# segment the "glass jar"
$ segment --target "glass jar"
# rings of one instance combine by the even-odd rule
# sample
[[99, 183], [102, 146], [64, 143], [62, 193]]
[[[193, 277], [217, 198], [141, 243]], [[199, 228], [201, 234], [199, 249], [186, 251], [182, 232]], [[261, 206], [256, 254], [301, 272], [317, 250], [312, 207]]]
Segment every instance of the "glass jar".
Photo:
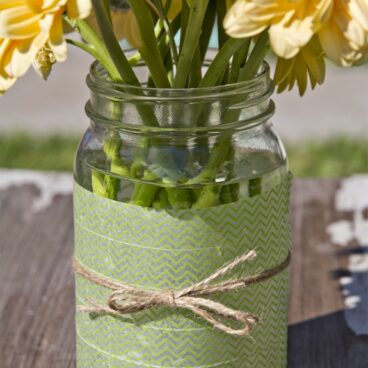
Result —
[[[268, 64], [264, 63], [258, 75], [251, 81], [217, 87], [197, 89], [164, 89], [132, 87], [110, 81], [101, 66], [95, 62], [92, 66], [87, 81], [92, 95], [85, 108], [91, 122], [78, 149], [75, 165], [75, 180], [83, 187], [104, 197], [147, 207], [180, 209], [209, 207], [235, 201], [241, 197], [255, 195], [278, 184], [288, 172], [287, 157], [283, 146], [270, 121], [274, 111], [274, 104], [270, 97], [274, 89]], [[137, 74], [144, 76], [146, 69], [141, 65]]]
[[[76, 299], [79, 306], [76, 318], [78, 368], [124, 367], [212, 367], [243, 368], [286, 367], [288, 275], [286, 268], [290, 249], [290, 228], [288, 224], [289, 183], [286, 153], [270, 122], [275, 107], [270, 98], [273, 91], [268, 65], [264, 63], [256, 78], [247, 82], [205, 89], [165, 89], [139, 88], [111, 82], [99, 64], [93, 63], [87, 81], [92, 93], [85, 109], [92, 122], [78, 149], [75, 166], [75, 261], [85, 270], [76, 274]], [[244, 267], [247, 275], [255, 275], [263, 269], [268, 276], [261, 283], [194, 299], [195, 307], [177, 307], [176, 296], [181, 297], [181, 292], [215, 274], [238, 281]], [[255, 316], [252, 320], [256, 325], [250, 339], [246, 337], [253, 329], [243, 317], [235, 321], [233, 312], [225, 314], [225, 322], [216, 311], [211, 315], [206, 307], [202, 312], [203, 297], [207, 297], [238, 313]], [[168, 304], [143, 307], [126, 293], [131, 288], [139, 289], [134, 295], [142, 295], [147, 292], [171, 294]], [[257, 257], [225, 275], [217, 270], [250, 252]], [[118, 314], [112, 299], [121, 292], [122, 309]], [[140, 305], [136, 312], [126, 315], [126, 302]], [[227, 326], [215, 329], [219, 326], [217, 318]], [[144, 77], [145, 69], [142, 65], [139, 72]], [[112, 281], [114, 286], [111, 290], [107, 285]], [[229, 335], [229, 328], [238, 329]]]

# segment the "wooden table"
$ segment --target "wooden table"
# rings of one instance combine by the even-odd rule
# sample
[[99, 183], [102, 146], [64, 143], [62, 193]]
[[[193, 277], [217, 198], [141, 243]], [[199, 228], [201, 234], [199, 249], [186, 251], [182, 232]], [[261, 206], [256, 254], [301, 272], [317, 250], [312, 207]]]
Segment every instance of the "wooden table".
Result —
[[[294, 180], [292, 201], [292, 217], [294, 248], [291, 269], [290, 286], [289, 368], [368, 368], [368, 175], [348, 179]], [[73, 278], [70, 265], [73, 245], [72, 201], [72, 178], [67, 174], [58, 174], [0, 170], [0, 368], [70, 368], [75, 366]]]

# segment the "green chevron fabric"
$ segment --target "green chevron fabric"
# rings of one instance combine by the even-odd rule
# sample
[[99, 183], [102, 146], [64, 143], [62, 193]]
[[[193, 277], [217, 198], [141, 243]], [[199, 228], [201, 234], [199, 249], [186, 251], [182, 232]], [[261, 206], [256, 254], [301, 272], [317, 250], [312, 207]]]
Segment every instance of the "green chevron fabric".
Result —
[[[200, 281], [237, 256], [256, 247], [258, 258], [238, 268], [231, 276], [250, 275], [272, 267], [285, 259], [291, 246], [289, 215], [289, 179], [285, 179], [281, 184], [258, 196], [243, 199], [237, 202], [199, 210], [154, 210], [102, 198], [75, 184], [74, 198], [75, 216], [75, 256], [82, 265], [99, 274], [126, 284], [150, 290], [179, 289]], [[262, 318], [249, 338], [232, 336], [215, 329], [208, 323], [189, 311], [180, 309], [158, 308], [120, 317], [105, 315], [93, 316], [83, 313], [76, 313], [77, 344], [77, 368], [134, 368], [139, 367], [162, 368], [204, 368], [215, 367], [238, 368], [286, 368], [288, 272], [284, 271], [272, 279], [238, 291], [229, 292], [211, 297], [230, 307], [254, 313]], [[91, 298], [103, 305], [111, 291], [76, 276], [76, 303], [88, 305], [87, 299]]]

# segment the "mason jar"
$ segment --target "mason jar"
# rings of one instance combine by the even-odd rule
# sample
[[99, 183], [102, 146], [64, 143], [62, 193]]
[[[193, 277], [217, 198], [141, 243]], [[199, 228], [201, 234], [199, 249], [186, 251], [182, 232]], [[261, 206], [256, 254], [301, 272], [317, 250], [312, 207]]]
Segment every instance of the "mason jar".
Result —
[[[246, 251], [256, 249], [258, 258], [243, 265], [228, 277], [249, 275], [272, 268], [287, 257], [290, 249], [290, 231], [288, 215], [289, 172], [285, 149], [270, 120], [276, 108], [271, 98], [274, 89], [268, 64], [264, 63], [255, 78], [246, 82], [208, 88], [164, 89], [131, 86], [111, 81], [103, 68], [95, 61], [86, 80], [92, 94], [85, 108], [91, 123], [79, 146], [75, 162], [75, 256], [82, 265], [111, 280], [146, 290], [178, 290], [198, 282]], [[209, 297], [230, 307], [252, 312], [260, 318], [249, 336], [235, 336], [218, 330], [207, 321], [182, 308], [159, 308], [126, 315], [77, 313], [77, 367], [84, 367], [238, 367], [286, 367], [287, 303], [287, 269], [272, 278], [241, 290], [225, 292]], [[78, 305], [103, 304], [112, 291], [77, 274], [76, 281], [76, 299]], [[144, 65], [135, 67], [142, 80], [148, 80]]]

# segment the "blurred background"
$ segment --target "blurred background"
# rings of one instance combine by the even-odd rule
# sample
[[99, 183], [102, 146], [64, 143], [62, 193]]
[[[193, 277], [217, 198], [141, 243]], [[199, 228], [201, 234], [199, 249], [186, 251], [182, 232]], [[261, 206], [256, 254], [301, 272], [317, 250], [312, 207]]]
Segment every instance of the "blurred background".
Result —
[[[300, 99], [297, 90], [274, 96], [277, 106], [277, 112], [272, 120], [288, 149], [292, 170], [296, 176], [330, 176], [339, 177], [357, 173], [368, 172], [368, 65], [350, 69], [341, 69], [328, 64], [326, 82]], [[70, 47], [68, 60], [64, 63], [56, 65], [46, 83], [31, 69], [26, 76], [18, 81], [10, 91], [0, 98], [0, 167], [71, 171], [74, 153], [81, 137], [89, 122], [84, 113], [84, 105], [90, 94], [84, 81], [92, 59], [86, 54], [77, 49]]]

